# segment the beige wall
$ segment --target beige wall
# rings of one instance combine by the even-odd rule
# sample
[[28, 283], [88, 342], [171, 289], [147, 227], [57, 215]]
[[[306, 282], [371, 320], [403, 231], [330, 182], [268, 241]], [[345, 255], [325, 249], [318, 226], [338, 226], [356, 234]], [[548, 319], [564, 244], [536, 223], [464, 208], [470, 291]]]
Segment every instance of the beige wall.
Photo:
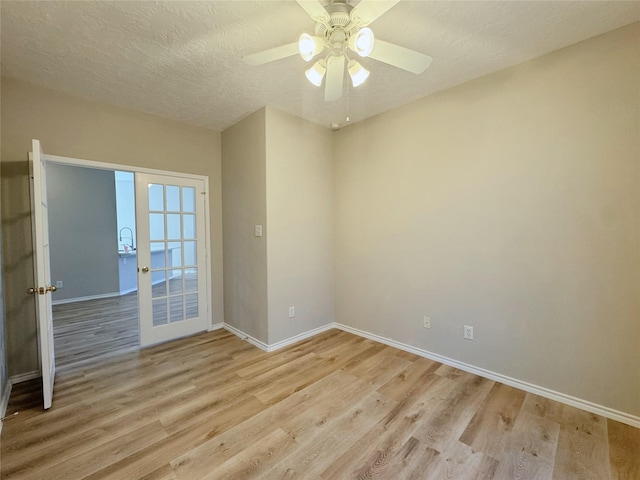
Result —
[[[0, 270], [0, 415], [4, 415], [5, 411], [2, 407], [9, 401], [5, 397], [5, 393], [7, 389], [9, 381], [8, 375], [5, 330], [5, 313], [3, 275]], [[0, 266], [2, 263], [2, 233], [0, 230]], [[0, 431], [2, 424], [0, 420]]]
[[[337, 321], [479, 367], [635, 415], [640, 415], [640, 24], [635, 24], [432, 96], [339, 131], [335, 144], [336, 290]], [[475, 327], [475, 341], [463, 340], [464, 324]], [[422, 328], [424, 315], [431, 316], [431, 330]]]
[[[267, 227], [265, 155], [265, 109], [261, 109], [223, 132], [222, 137], [222, 146], [224, 249], [224, 270], [225, 322], [264, 343], [268, 343], [267, 310], [267, 238], [270, 231]], [[263, 225], [263, 237], [254, 237], [254, 225]]]
[[[6, 320], [4, 294], [4, 273], [1, 268], [3, 264], [2, 242], [2, 233], [0, 228], [0, 414], [5, 415], [1, 405], [5, 404], [9, 400], [4, 398], [6, 390], [9, 384], [7, 359], [6, 338]], [[2, 211], [2, 172], [0, 168], [0, 211]], [[0, 118], [0, 127], [1, 125], [1, 116]], [[0, 421], [0, 430], [2, 424]], [[1, 78], [0, 83], [1, 86]]]
[[223, 321], [222, 269], [221, 173], [220, 133], [209, 130], [93, 102], [44, 89], [3, 77], [1, 94], [2, 110], [2, 222], [4, 241], [4, 263], [7, 323], [7, 348], [10, 376], [38, 370], [36, 332], [33, 297], [25, 294], [26, 287], [32, 284], [31, 237], [27, 154], [31, 149], [31, 138], [40, 139], [45, 153], [110, 163], [209, 176], [211, 239], [212, 288], [213, 294], [212, 317], [215, 324]]
[[[263, 108], [222, 133], [225, 309], [225, 322], [264, 343], [270, 345], [333, 322], [334, 317], [332, 235], [332, 133], [321, 127], [270, 108]], [[254, 237], [254, 225], [263, 225], [263, 237]], [[288, 318], [289, 305], [295, 307], [295, 318]]]
[[[332, 135], [332, 131], [268, 107], [266, 113], [266, 171], [268, 235], [267, 249], [268, 269], [268, 295], [269, 343], [272, 344], [330, 323], [334, 321], [333, 225]], [[288, 306], [295, 306], [295, 318], [288, 318]]]

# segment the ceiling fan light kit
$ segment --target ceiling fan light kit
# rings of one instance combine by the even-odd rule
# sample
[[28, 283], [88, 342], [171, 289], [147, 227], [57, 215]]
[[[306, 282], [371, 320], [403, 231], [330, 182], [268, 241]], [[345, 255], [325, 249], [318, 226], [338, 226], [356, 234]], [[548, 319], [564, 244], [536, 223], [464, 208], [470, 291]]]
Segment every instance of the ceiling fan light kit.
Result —
[[318, 61], [309, 69], [304, 72], [308, 80], [314, 85], [318, 87], [322, 86], [322, 81], [326, 72], [326, 63], [324, 59]]
[[357, 61], [351, 60], [349, 63], [348, 72], [352, 81], [353, 88], [360, 86], [370, 76], [370, 72], [366, 69]]
[[375, 40], [373, 32], [370, 28], [366, 27], [361, 29], [354, 35], [349, 38], [349, 48], [355, 52], [362, 57], [367, 57], [372, 51], [374, 47], [374, 42]]
[[314, 37], [306, 33], [302, 33], [299, 38], [298, 47], [300, 55], [306, 62], [310, 61], [318, 54], [324, 49], [324, 43], [322, 38], [316, 36]]
[[353, 87], [358, 87], [366, 81], [371, 73], [358, 62], [349, 57], [349, 53], [353, 52], [361, 57], [368, 57], [416, 74], [422, 73], [431, 63], [432, 58], [425, 54], [376, 39], [373, 31], [367, 26], [401, 0], [361, 0], [356, 7], [349, 4], [347, 0], [332, 0], [325, 6], [317, 0], [297, 0], [298, 4], [304, 9], [315, 22], [315, 36], [305, 33], [301, 34], [297, 43], [284, 45], [243, 57], [248, 65], [259, 65], [294, 55], [294, 48], [304, 61], [309, 62], [319, 55], [324, 54], [313, 66], [305, 71], [305, 76], [314, 86], [321, 87], [324, 79], [325, 87], [324, 101], [333, 101], [342, 97], [345, 69], [350, 76]]
[[[342, 28], [327, 29], [324, 25], [316, 24], [316, 32], [323, 33], [323, 37], [317, 36], [312, 36], [307, 33], [302, 33], [299, 38], [298, 45], [299, 53], [302, 59], [308, 62], [324, 51], [328, 51], [327, 55], [312, 67], [304, 72], [307, 78], [314, 86], [321, 87], [326, 70], [327, 61], [330, 57], [345, 58], [348, 63], [348, 71], [354, 88], [360, 86], [369, 76], [370, 72], [358, 62], [350, 59], [347, 54], [347, 47], [362, 57], [367, 57], [373, 49], [375, 40], [372, 30], [367, 27], [358, 30], [350, 29], [346, 30]], [[335, 23], [350, 25], [350, 19], [341, 11], [340, 22]], [[355, 30], [355, 34], [350, 33]]]

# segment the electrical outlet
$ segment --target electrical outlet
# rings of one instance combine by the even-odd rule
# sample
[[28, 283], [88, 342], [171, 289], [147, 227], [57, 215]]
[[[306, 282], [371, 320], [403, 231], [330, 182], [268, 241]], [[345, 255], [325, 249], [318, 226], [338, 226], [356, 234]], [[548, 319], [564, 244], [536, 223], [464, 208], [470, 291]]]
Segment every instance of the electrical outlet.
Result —
[[257, 237], [262, 237], [263, 234], [262, 225], [255, 225], [254, 228], [254, 236]]
[[290, 306], [289, 309], [289, 318], [291, 318], [295, 317], [295, 306]]
[[424, 328], [428, 329], [432, 327], [431, 326], [430, 317], [424, 316]]
[[63, 281], [59, 280], [60, 281], [56, 281], [55, 284], [56, 288], [63, 288]]
[[464, 328], [464, 338], [466, 339], [473, 340], [474, 336], [473, 331], [473, 327], [471, 326], [465, 325]]

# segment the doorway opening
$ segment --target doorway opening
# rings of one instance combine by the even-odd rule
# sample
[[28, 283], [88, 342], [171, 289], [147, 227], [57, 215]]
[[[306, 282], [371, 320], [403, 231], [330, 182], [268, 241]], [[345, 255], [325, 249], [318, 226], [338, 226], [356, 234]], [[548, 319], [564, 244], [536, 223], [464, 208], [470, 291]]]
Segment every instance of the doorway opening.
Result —
[[89, 360], [94, 360], [140, 349], [139, 330], [134, 177], [133, 172], [91, 168], [82, 166], [49, 163], [47, 170], [47, 184], [51, 279], [57, 290], [52, 297], [55, 356], [56, 364], [60, 367]]

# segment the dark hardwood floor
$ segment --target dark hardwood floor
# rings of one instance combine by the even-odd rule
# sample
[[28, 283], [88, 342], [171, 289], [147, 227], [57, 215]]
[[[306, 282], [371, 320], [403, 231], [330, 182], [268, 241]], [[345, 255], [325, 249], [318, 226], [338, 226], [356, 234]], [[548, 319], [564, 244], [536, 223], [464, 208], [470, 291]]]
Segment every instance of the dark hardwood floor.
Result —
[[[139, 351], [123, 340], [121, 351], [109, 350], [102, 338], [129, 329], [115, 319], [112, 326], [95, 325], [92, 335], [83, 335], [85, 346], [66, 345], [59, 363], [53, 405], [49, 411], [42, 411], [39, 380], [14, 385], [7, 414], [20, 413], [5, 420], [1, 438], [1, 479], [90, 479], [174, 479], [391, 479], [601, 479], [640, 479], [640, 430], [335, 329], [272, 353], [265, 353], [224, 330], [206, 333]], [[71, 321], [55, 333], [69, 339], [73, 329]], [[100, 300], [86, 312], [100, 312]], [[95, 351], [89, 345], [89, 338], [96, 338]]]

